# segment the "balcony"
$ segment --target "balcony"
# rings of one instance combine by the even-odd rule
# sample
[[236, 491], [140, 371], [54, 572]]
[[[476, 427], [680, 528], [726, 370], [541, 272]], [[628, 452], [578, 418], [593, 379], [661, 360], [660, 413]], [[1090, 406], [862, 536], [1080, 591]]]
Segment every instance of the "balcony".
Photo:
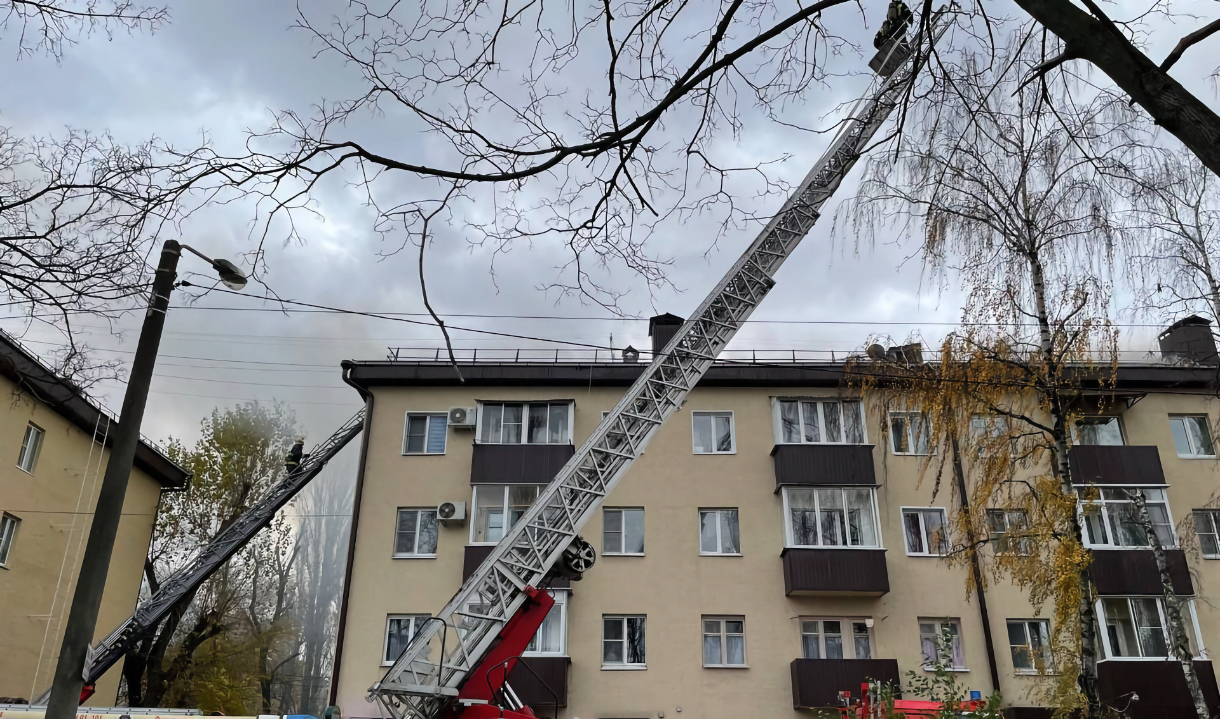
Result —
[[471, 484], [548, 484], [574, 454], [574, 446], [570, 444], [475, 444], [473, 448], [471, 474]]
[[859, 697], [861, 684], [873, 680], [900, 686], [900, 677], [897, 659], [795, 659], [791, 665], [794, 709], [819, 709], [841, 706], [837, 695], [841, 691], [850, 691], [853, 697]]
[[1073, 483], [1079, 485], [1089, 484], [1110, 485], [1162, 485], [1166, 483], [1157, 447], [1153, 446], [1122, 446], [1078, 445], [1068, 450]]
[[570, 657], [522, 657], [509, 675], [508, 681], [513, 690], [525, 705], [529, 706], [537, 713], [545, 717], [547, 710], [557, 707], [562, 708], [567, 706], [568, 668], [571, 662]]
[[[495, 547], [495, 545], [467, 545], [465, 549], [462, 578], [463, 582], [479, 567]], [[557, 589], [565, 589], [570, 587], [570, 580], [560, 577], [554, 577], [549, 584], [550, 588]]]
[[785, 583], [786, 596], [864, 596], [879, 597], [890, 590], [884, 549], [825, 549], [785, 548], [781, 554]]
[[842, 486], [853, 485], [876, 486], [876, 481], [872, 445], [776, 444], [771, 452], [774, 462], [777, 488], [787, 485], [829, 485]]
[[[1180, 663], [1176, 661], [1155, 660], [1143, 661], [1110, 661], [1098, 662], [1098, 691], [1102, 703], [1122, 708], [1130, 704], [1126, 712], [1131, 719], [1171, 719], [1196, 716]], [[1213, 715], [1220, 709], [1220, 697], [1211, 661], [1194, 661], [1195, 667], [1206, 702]], [[1138, 701], [1130, 701], [1133, 692], [1139, 697]]]
[[[1093, 550], [1089, 572], [1099, 595], [1159, 595], [1163, 593], [1159, 572], [1151, 549], [1138, 549], [1110, 550]], [[1166, 549], [1165, 553], [1175, 593], [1181, 596], [1190, 596], [1195, 594], [1184, 551], [1179, 549]]]

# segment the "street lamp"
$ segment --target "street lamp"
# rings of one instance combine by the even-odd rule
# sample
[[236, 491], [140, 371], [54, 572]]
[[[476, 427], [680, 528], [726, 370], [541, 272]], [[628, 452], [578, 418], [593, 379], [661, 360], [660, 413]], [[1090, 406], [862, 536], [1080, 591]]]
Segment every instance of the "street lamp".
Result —
[[65, 630], [45, 719], [74, 719], [80, 702], [89, 695], [82, 695], [90, 642], [93, 636], [135, 453], [160, 340], [182, 249], [186, 249], [209, 262], [223, 283], [234, 290], [241, 289], [246, 283], [246, 277], [233, 263], [226, 260], [213, 260], [194, 249], [169, 239], [164, 244], [152, 287], [151, 295], [139, 338], [117, 428], [114, 432], [110, 455], [95, 509], [86, 547]]

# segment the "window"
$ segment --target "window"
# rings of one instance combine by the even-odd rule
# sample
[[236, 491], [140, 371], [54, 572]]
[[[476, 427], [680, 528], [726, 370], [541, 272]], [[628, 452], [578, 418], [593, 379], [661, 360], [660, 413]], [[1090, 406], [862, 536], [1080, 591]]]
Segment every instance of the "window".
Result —
[[990, 415], [976, 415], [971, 418], [970, 425], [970, 433], [976, 445], [977, 456], [982, 457], [994, 453], [1001, 439], [1007, 436], [1009, 431], [1007, 417]]
[[925, 670], [931, 670], [939, 664], [950, 670], [965, 670], [964, 652], [961, 639], [960, 622], [956, 619], [919, 619], [921, 649]]
[[846, 487], [822, 488], [803, 488], [787, 487], [783, 489], [785, 510], [788, 520], [786, 526], [788, 547], [853, 547], [876, 548], [880, 546], [878, 533], [874, 490], [870, 488]]
[[644, 509], [606, 508], [603, 514], [603, 555], [644, 555], [644, 530]]
[[1164, 489], [1156, 488], [1099, 488], [1097, 500], [1083, 501], [1081, 505], [1086, 533], [1086, 545], [1093, 547], [1151, 547], [1149, 539], [1137, 518], [1135, 507], [1127, 492], [1140, 492], [1144, 496], [1148, 513], [1161, 546], [1173, 548], [1176, 544]]
[[779, 440], [783, 443], [836, 443], [863, 444], [865, 440], [862, 402], [855, 400], [818, 400], [808, 399], [794, 400], [785, 399], [777, 401], [778, 409]]
[[[1169, 642], [1163, 597], [1101, 597], [1098, 602], [1098, 615], [1104, 623], [1103, 648], [1107, 659], [1134, 659], [1169, 658]], [[1197, 626], [1193, 602], [1184, 598], [1184, 610], [1182, 616], [1192, 656], [1199, 658], [1202, 654], [1202, 645]]]
[[903, 508], [902, 513], [907, 555], [940, 556], [948, 554], [949, 550], [948, 531], [945, 510], [941, 508]]
[[693, 453], [698, 454], [730, 454], [735, 453], [732, 412], [692, 412], [693, 430]]
[[20, 521], [18, 518], [8, 514], [2, 514], [0, 517], [0, 567], [7, 566], [10, 553], [17, 527]]
[[548, 590], [555, 603], [522, 655], [547, 656], [566, 656], [566, 605], [569, 592], [561, 590]]
[[425, 622], [429, 619], [429, 614], [421, 615], [388, 615], [387, 620], [383, 659], [383, 666], [392, 665], [407, 647], [411, 638], [420, 630]]
[[471, 531], [471, 543], [497, 543], [503, 538], [504, 534], [516, 524], [539, 494], [541, 485], [475, 485], [473, 502], [474, 514]]
[[1045, 673], [1051, 665], [1048, 622], [1044, 620], [1007, 620], [1007, 628], [1013, 665], [1017, 673]]
[[[871, 619], [805, 619], [800, 619], [803, 659], [871, 659]], [[845, 641], [844, 632], [850, 630], [850, 637]]]
[[1170, 416], [1170, 424], [1178, 456], [1183, 457], [1215, 457], [1208, 419], [1205, 415], [1193, 415], [1191, 416]]
[[35, 468], [45, 431], [30, 422], [26, 428], [17, 466], [22, 470], [32, 474]]
[[436, 553], [438, 533], [437, 528], [437, 517], [435, 509], [405, 509], [399, 508], [397, 518], [394, 557], [435, 557]]
[[404, 436], [403, 454], [444, 454], [446, 449], [447, 429], [447, 413], [407, 413]]
[[1199, 539], [1201, 551], [1204, 558], [1215, 559], [1220, 559], [1220, 542], [1217, 530], [1220, 525], [1220, 510], [1195, 510], [1193, 514], [1194, 524]]
[[707, 555], [741, 555], [741, 550], [739, 532], [738, 509], [700, 509], [700, 554]]
[[745, 651], [744, 619], [740, 617], [729, 617], [719, 618], [706, 616], [702, 618], [703, 630], [703, 667], [746, 667]]
[[571, 441], [569, 416], [571, 412], [571, 402], [552, 403], [483, 403], [480, 409], [479, 442], [493, 444], [565, 444]]
[[603, 616], [603, 669], [645, 669], [645, 628], [646, 618], [642, 616]]
[[1027, 514], [1025, 510], [988, 509], [986, 515], [987, 524], [990, 531], [990, 536], [997, 554], [1012, 554], [1027, 556], [1032, 553], [1032, 543], [1030, 538], [1021, 536], [1028, 528]]
[[930, 430], [925, 413], [920, 412], [890, 412], [890, 431], [892, 451], [897, 455], [927, 455], [930, 451]]
[[1093, 416], [1079, 418], [1075, 424], [1075, 441], [1081, 445], [1097, 445], [1120, 446], [1124, 444], [1119, 418], [1115, 416]]

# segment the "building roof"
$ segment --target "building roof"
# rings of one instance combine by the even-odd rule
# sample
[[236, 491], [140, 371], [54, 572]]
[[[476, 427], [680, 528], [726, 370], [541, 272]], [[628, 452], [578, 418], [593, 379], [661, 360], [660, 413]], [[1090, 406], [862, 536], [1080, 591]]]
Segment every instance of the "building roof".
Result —
[[[110, 423], [105, 441], [108, 447], [112, 442], [119, 421], [112, 414], [91, 400], [77, 387], [51, 370], [35, 355], [6, 333], [0, 330], [0, 374], [6, 377], [87, 434], [91, 434]], [[187, 487], [191, 474], [176, 464], [159, 448], [149, 440], [141, 437], [136, 449], [134, 465], [158, 482], [166, 490], [183, 490]]]
[[[647, 362], [598, 361], [586, 362], [557, 360], [552, 362], [533, 360], [514, 361], [510, 359], [458, 360], [459, 375], [452, 363], [435, 360], [395, 360], [363, 361], [345, 360], [342, 364], [345, 380], [363, 390], [377, 386], [581, 386], [628, 386], [648, 367]], [[698, 384], [705, 387], [840, 387], [847, 364], [843, 361], [823, 362], [801, 361], [743, 361], [715, 362]], [[1113, 385], [1108, 367], [1103, 370], [1106, 382], [1097, 389], [1127, 391], [1202, 390], [1220, 387], [1220, 368], [1170, 363], [1154, 360], [1149, 362], [1119, 364]]]

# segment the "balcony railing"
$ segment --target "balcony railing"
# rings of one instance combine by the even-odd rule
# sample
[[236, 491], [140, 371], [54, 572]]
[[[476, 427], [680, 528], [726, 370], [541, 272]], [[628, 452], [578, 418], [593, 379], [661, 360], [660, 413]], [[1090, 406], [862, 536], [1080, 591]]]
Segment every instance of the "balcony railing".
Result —
[[[1181, 665], [1177, 661], [1155, 660], [1113, 660], [1098, 662], [1098, 691], [1101, 702], [1120, 709], [1127, 707], [1126, 713], [1133, 719], [1153, 719], [1196, 716]], [[1211, 661], [1195, 661], [1194, 665], [1207, 704], [1213, 716], [1220, 710], [1220, 699], [1213, 667]]]
[[1078, 485], [1091, 484], [1124, 485], [1152, 485], [1165, 484], [1165, 477], [1156, 446], [1122, 446], [1078, 445], [1070, 448], [1069, 457], [1073, 483]]
[[572, 660], [568, 657], [522, 657], [517, 665], [509, 675], [508, 682], [520, 700], [541, 716], [546, 716], [553, 707], [567, 707], [568, 668]]
[[[495, 545], [469, 545], [465, 547], [462, 578], [463, 582], [472, 574], [494, 549]], [[555, 589], [565, 589], [570, 587], [570, 580], [562, 577], [554, 577], [549, 582], [548, 587]]]
[[786, 548], [781, 553], [785, 583], [785, 596], [881, 596], [890, 590], [884, 549], [828, 549]]
[[871, 681], [876, 681], [894, 685], [896, 692], [901, 682], [897, 660], [891, 659], [795, 659], [791, 665], [794, 709], [820, 709], [841, 706], [838, 697], [840, 691], [850, 691], [853, 698], [859, 698], [861, 684]]
[[472, 457], [471, 484], [548, 484], [569, 459], [574, 455], [574, 446], [570, 444], [474, 444]]
[[[1099, 595], [1159, 595], [1164, 592], [1152, 549], [1107, 549], [1093, 551], [1089, 571]], [[1175, 593], [1182, 596], [1195, 595], [1193, 585], [1183, 549], [1166, 549], [1165, 554]]]
[[772, 450], [777, 488], [786, 485], [876, 485], [876, 480], [872, 445], [777, 444]]

